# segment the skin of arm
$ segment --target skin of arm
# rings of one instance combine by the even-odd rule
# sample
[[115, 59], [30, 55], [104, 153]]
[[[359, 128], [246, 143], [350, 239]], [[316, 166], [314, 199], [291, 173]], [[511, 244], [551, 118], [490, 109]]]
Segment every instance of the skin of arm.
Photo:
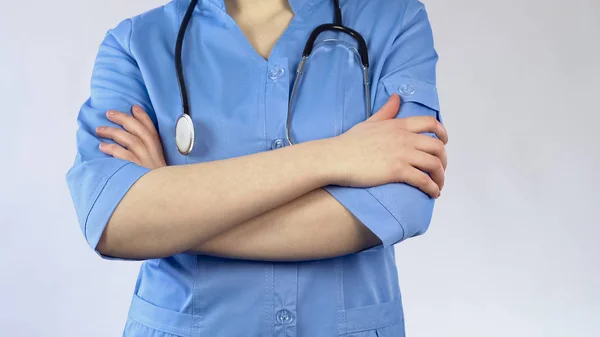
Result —
[[211, 239], [193, 250], [193, 252], [208, 255], [230, 258], [275, 261], [292, 261], [313, 260], [336, 257], [354, 253], [377, 245], [382, 242], [349, 211], [332, 196], [321, 187], [298, 198], [249, 220]]
[[[352, 155], [341, 160], [332, 155], [349, 146], [338, 142], [339, 137], [308, 142], [268, 152], [219, 161], [182, 166], [166, 166], [159, 137], [148, 115], [138, 107], [134, 107], [132, 116], [122, 114], [111, 119], [126, 129], [106, 128], [97, 130], [100, 136], [110, 138], [122, 145], [110, 144], [102, 149], [105, 153], [154, 169], [139, 180], [125, 196], [115, 211], [100, 240], [98, 250], [105, 255], [139, 259], [167, 256], [183, 252], [191, 252], [224, 257], [261, 260], [311, 260], [345, 255], [380, 244], [380, 240], [346, 209], [321, 187], [333, 183], [365, 186], [384, 183], [392, 178], [370, 165], [369, 169], [360, 167], [360, 163], [371, 162]], [[445, 129], [433, 119], [416, 117], [384, 122], [397, 114], [400, 102], [396, 95], [370, 120], [373, 124], [353, 136], [359, 139], [369, 138], [369, 132], [380, 137], [387, 147], [389, 137], [401, 130], [380, 127], [396, 124], [409, 133], [431, 130], [447, 141]], [[372, 176], [365, 181], [341, 179], [340, 171], [346, 171], [341, 164], [351, 158], [350, 167], [360, 173], [359, 177]], [[426, 175], [417, 175], [410, 179], [415, 182], [425, 176], [423, 190], [430, 184], [443, 186], [443, 181], [434, 182]], [[441, 151], [429, 170], [433, 172], [436, 165], [445, 166], [445, 152]], [[285, 166], [275, 177], [268, 168], [285, 162]], [[407, 134], [428, 142], [434, 141], [424, 136]]]
[[[118, 205], [106, 226], [97, 248], [103, 255], [137, 259], [144, 259], [168, 256], [190, 250], [213, 237], [265, 212], [282, 205], [330, 182], [333, 164], [329, 162], [330, 141], [325, 139], [305, 143], [271, 152], [263, 152], [246, 156], [210, 162], [179, 166], [164, 166], [148, 172], [134, 184]], [[275, 166], [281, 168], [275, 171], [268, 169]]]

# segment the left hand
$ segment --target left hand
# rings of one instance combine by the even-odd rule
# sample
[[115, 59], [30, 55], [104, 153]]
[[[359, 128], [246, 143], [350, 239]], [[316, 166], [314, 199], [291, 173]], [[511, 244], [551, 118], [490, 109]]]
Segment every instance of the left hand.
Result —
[[107, 111], [107, 118], [114, 123], [124, 128], [118, 128], [103, 126], [97, 128], [96, 132], [99, 137], [111, 139], [118, 144], [106, 143], [102, 142], [100, 146], [101, 151], [116, 158], [133, 162], [139, 165], [150, 169], [154, 169], [167, 166], [164, 157], [162, 145], [159, 135], [149, 115], [139, 105], [134, 105], [132, 109], [132, 115], [112, 110]]

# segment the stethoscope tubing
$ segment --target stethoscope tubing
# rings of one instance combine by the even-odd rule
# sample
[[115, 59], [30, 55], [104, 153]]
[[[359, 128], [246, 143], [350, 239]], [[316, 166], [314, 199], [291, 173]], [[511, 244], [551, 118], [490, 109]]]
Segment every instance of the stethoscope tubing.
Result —
[[[303, 51], [302, 58], [297, 68], [297, 75], [295, 79], [289, 101], [286, 122], [286, 138], [290, 146], [295, 144], [291, 135], [291, 123], [294, 97], [297, 95], [297, 91], [306, 62], [312, 52], [316, 40], [320, 34], [326, 31], [337, 31], [348, 35], [356, 40], [358, 44], [358, 52], [362, 63], [365, 92], [366, 116], [367, 120], [371, 115], [371, 104], [369, 84], [369, 65], [368, 48], [366, 42], [360, 33], [350, 28], [343, 25], [341, 8], [338, 0], [333, 0], [334, 8], [334, 23], [321, 25], [314, 29], [310, 35]], [[175, 64], [180, 91], [182, 104], [182, 113], [178, 119], [175, 129], [175, 136], [177, 148], [182, 155], [189, 155], [193, 149], [195, 138], [195, 130], [191, 116], [191, 112], [185, 78], [182, 57], [183, 44], [186, 32], [192, 18], [193, 12], [197, 5], [198, 0], [191, 0], [183, 19], [178, 33], [175, 50]]]

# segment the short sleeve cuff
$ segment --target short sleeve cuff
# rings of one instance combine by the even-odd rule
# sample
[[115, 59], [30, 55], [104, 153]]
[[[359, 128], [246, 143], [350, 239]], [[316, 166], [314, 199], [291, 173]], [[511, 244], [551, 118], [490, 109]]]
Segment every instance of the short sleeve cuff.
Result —
[[108, 222], [114, 211], [127, 192], [136, 181], [151, 170], [131, 162], [120, 167], [111, 177], [107, 179], [92, 206], [85, 223], [85, 235], [89, 245], [103, 258], [110, 259], [123, 260], [102, 255], [96, 250], [97, 245]]
[[400, 222], [393, 215], [380, 201], [371, 194], [367, 188], [360, 188], [346, 187], [334, 185], [328, 185], [323, 188], [329, 193], [345, 207], [382, 241], [382, 245], [372, 248], [378, 250], [394, 245], [404, 239], [404, 229]]

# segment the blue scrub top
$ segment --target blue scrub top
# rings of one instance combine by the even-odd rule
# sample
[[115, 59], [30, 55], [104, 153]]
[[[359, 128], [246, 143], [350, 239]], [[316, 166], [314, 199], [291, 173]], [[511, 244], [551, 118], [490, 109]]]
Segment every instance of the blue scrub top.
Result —
[[[236, 24], [226, 12], [223, 0], [202, 0], [195, 11], [184, 42], [183, 60], [193, 119], [197, 131], [195, 147], [190, 156], [180, 156], [174, 142], [174, 126], [182, 111], [174, 61], [174, 49], [177, 33], [189, 0], [175, 0], [161, 7], [123, 21], [108, 32], [99, 49], [91, 81], [91, 95], [79, 111], [76, 160], [66, 176], [82, 231], [89, 245], [94, 249], [111, 214], [131, 186], [150, 170], [106, 155], [97, 148], [101, 141], [94, 132], [97, 126], [117, 126], [106, 119], [105, 112], [110, 109], [128, 112], [135, 103], [148, 111], [159, 131], [168, 165], [178, 165], [217, 160], [274, 150], [285, 145], [285, 122], [290, 91], [305, 42], [313, 29], [320, 24], [332, 22], [334, 16], [332, 0], [289, 0], [295, 16], [267, 60], [257, 54]], [[304, 337], [365, 336], [394, 337], [404, 336], [404, 321], [393, 244], [426, 232], [435, 202], [421, 191], [405, 184], [394, 183], [368, 188], [329, 186], [324, 188], [381, 239], [383, 245], [354, 254], [326, 260], [294, 262], [247, 261], [188, 254], [144, 261], [141, 267], [124, 333], [128, 337], [175, 336], [251, 336]], [[369, 45], [372, 108], [375, 113], [394, 92], [401, 96], [403, 104], [398, 117], [426, 115], [440, 119], [435, 70], [438, 56], [434, 48], [431, 28], [424, 5], [416, 0], [341, 0], [345, 25], [361, 33]], [[294, 106], [292, 136], [299, 142], [339, 135], [365, 119], [362, 72], [354, 51], [355, 41], [340, 33], [327, 33], [320, 37], [305, 72]]]

